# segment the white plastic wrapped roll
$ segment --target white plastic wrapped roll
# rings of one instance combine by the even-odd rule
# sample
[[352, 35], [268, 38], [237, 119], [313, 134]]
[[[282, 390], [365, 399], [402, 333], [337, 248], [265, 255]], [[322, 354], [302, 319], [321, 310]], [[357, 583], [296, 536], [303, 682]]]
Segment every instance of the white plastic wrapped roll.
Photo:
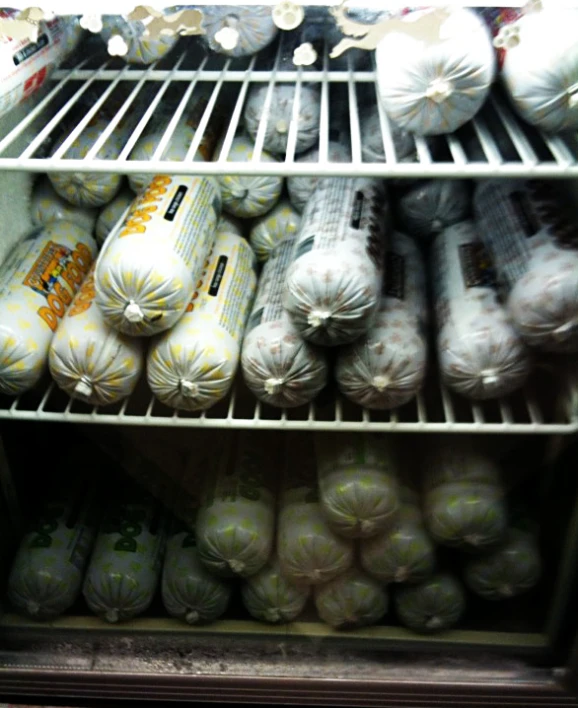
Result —
[[20, 394], [34, 386], [45, 372], [50, 344], [59, 323], [90, 268], [92, 261], [96, 254], [96, 245], [93, 238], [78, 226], [69, 221], [52, 222], [32, 237], [21, 242], [9, 255], [0, 269], [0, 392], [12, 395]]
[[474, 196], [474, 207], [480, 236], [494, 260], [500, 282], [508, 292], [507, 307], [515, 327], [527, 344], [540, 349], [559, 352], [578, 352], [578, 249], [576, 245], [576, 221], [573, 205], [565, 202], [557, 185], [544, 181], [490, 180], [479, 183]]
[[301, 218], [289, 202], [282, 200], [270, 212], [257, 219], [253, 225], [249, 237], [249, 241], [256, 255], [258, 261], [262, 262], [267, 261], [274, 249], [288, 236], [295, 235], [299, 228]]
[[201, 275], [202, 283], [185, 314], [174, 328], [162, 335], [150, 345], [147, 363], [147, 379], [152, 392], [162, 402], [172, 408], [193, 411], [207, 409], [223, 398], [230, 389], [239, 363], [241, 342], [256, 288], [256, 261], [251, 248], [243, 238], [218, 227], [215, 243], [206, 271]]
[[[57, 17], [48, 22], [43, 21], [39, 23], [38, 41], [34, 43], [27, 39], [14, 39], [4, 36], [0, 36], [0, 48], [2, 59], [0, 66], [0, 116], [5, 114], [40, 88], [51, 74], [73, 49], [75, 45], [69, 30], [71, 26], [67, 18]], [[20, 12], [16, 10], [1, 9], [0, 19], [11, 20], [17, 18]]]
[[59, 326], [50, 348], [49, 357], [50, 372], [57, 385], [71, 396], [95, 405], [103, 406], [121, 401], [132, 393], [144, 369], [144, 354], [142, 340], [130, 338], [114, 330], [107, 324], [95, 303], [94, 274], [91, 270]]
[[[360, 127], [362, 143], [362, 155], [365, 162], [385, 162], [385, 153], [380, 118], [377, 106], [373, 106], [361, 116], [361, 123]], [[401, 162], [416, 162], [417, 156], [415, 141], [411, 134], [389, 121], [390, 131], [397, 160]]]
[[54, 221], [63, 220], [75, 223], [89, 233], [93, 233], [98, 213], [96, 209], [74, 206], [57, 194], [47, 178], [42, 178], [35, 187], [32, 197], [31, 213], [33, 224], [37, 226], [44, 226]]
[[213, 51], [235, 57], [252, 55], [258, 52], [270, 44], [277, 34], [278, 30], [272, 18], [272, 8], [268, 6], [255, 6], [245, 5], [233, 6], [203, 5], [201, 9], [203, 14], [202, 27], [205, 33], [203, 36], [206, 40], [208, 45]]
[[401, 194], [396, 202], [396, 216], [402, 229], [411, 235], [424, 239], [429, 239], [446, 228], [450, 226], [470, 218], [472, 205], [471, 191], [469, 185], [464, 180], [440, 179], [433, 179], [417, 183], [406, 192]]
[[149, 336], [169, 329], [182, 317], [193, 296], [198, 279], [213, 245], [221, 205], [219, 188], [214, 180], [195, 176], [178, 176], [156, 175], [142, 195], [137, 198], [123, 225], [105, 245], [100, 255], [95, 274], [96, 301], [108, 323], [117, 330], [133, 336]]
[[147, 65], [162, 58], [173, 48], [179, 39], [179, 34], [172, 35], [160, 34], [154, 37], [150, 36], [143, 36], [147, 26], [142, 22], [135, 20], [127, 20], [118, 15], [103, 15], [102, 20], [103, 27], [100, 33], [103, 40], [107, 45], [108, 51], [112, 56], [120, 56], [127, 62], [132, 64]]
[[294, 325], [304, 338], [317, 344], [336, 345], [352, 342], [367, 331], [374, 320], [380, 296], [385, 245], [385, 235], [388, 218], [388, 206], [382, 181], [364, 178], [325, 178], [320, 181], [304, 212], [299, 233], [295, 241], [292, 263], [288, 271], [283, 303]]
[[[278, 201], [283, 187], [283, 178], [276, 176], [242, 175], [218, 175], [218, 180], [222, 196], [223, 210], [232, 215], [243, 218], [258, 217], [270, 211]], [[247, 162], [252, 159], [254, 146], [249, 138], [241, 136], [233, 140], [227, 160], [235, 162]], [[275, 158], [265, 151], [262, 151], [260, 160], [264, 162], [276, 162]], [[220, 145], [215, 152], [216, 159], [220, 155]]]
[[338, 536], [328, 523], [320, 504], [313, 442], [311, 436], [301, 436], [288, 432], [285, 448], [285, 464], [277, 527], [277, 553], [283, 574], [293, 582], [310, 585], [322, 584], [342, 574], [352, 566], [354, 559], [354, 548], [352, 540]]
[[415, 10], [390, 21], [390, 28], [376, 48], [377, 84], [382, 103], [390, 119], [403, 129], [419, 135], [434, 135], [452, 132], [474, 117], [486, 99], [494, 77], [495, 67], [495, 56], [489, 32], [483, 21], [471, 10], [462, 8], [438, 9]]
[[[291, 203], [300, 214], [304, 209], [307, 202], [315, 190], [319, 179], [317, 176], [293, 176], [287, 178], [287, 186]], [[347, 147], [341, 143], [330, 141], [328, 143], [328, 162], [347, 162], [350, 158], [350, 153]], [[301, 155], [297, 158], [296, 162], [302, 163], [319, 162], [319, 150], [315, 148]]]
[[393, 232], [386, 253], [383, 289], [376, 320], [365, 335], [355, 342], [339, 351], [336, 364], [335, 374], [340, 389], [351, 401], [370, 409], [391, 409], [405, 404], [417, 394], [423, 384], [427, 363], [427, 340], [425, 336], [427, 313], [425, 270], [421, 254], [417, 246], [410, 238], [399, 232]]
[[102, 246], [108, 235], [117, 224], [122, 216], [135, 200], [135, 194], [127, 187], [120, 191], [117, 196], [100, 210], [96, 225], [95, 234], [98, 245]]
[[544, 130], [554, 132], [578, 129], [578, 38], [575, 30], [578, 25], [578, 8], [552, 7], [524, 15], [511, 27], [514, 33], [512, 46], [506, 46], [501, 75], [503, 82], [518, 113], [528, 122]]
[[[284, 155], [287, 148], [290, 127], [293, 120], [293, 116], [296, 88], [295, 84], [276, 84], [273, 89], [264, 140], [264, 148], [271, 153]], [[320, 97], [319, 90], [313, 85], [302, 85], [299, 97], [299, 109], [297, 119], [297, 131], [295, 147], [295, 154], [302, 153], [315, 145], [318, 140], [320, 127]], [[260, 122], [263, 116], [267, 95], [269, 88], [267, 84], [255, 85], [250, 91], [244, 111], [244, 122], [247, 132], [256, 140]]]
[[473, 222], [463, 222], [447, 229], [436, 237], [432, 253], [432, 276], [438, 332], [437, 337], [438, 360], [443, 381], [451, 389], [474, 400], [484, 400], [506, 395], [521, 387], [527, 379], [531, 366], [528, 350], [512, 325], [505, 310], [500, 303], [494, 283], [493, 267]]
[[377, 581], [356, 568], [352, 568], [344, 574], [315, 589], [315, 604], [320, 617], [324, 622], [337, 629], [346, 630], [375, 624], [379, 622], [386, 613], [388, 608], [388, 600], [385, 588]]
[[241, 364], [245, 382], [258, 399], [271, 405], [282, 407], [294, 407], [311, 402], [326, 384], [328, 372], [325, 356], [321, 350], [303, 340], [283, 308], [282, 301], [287, 271], [290, 264], [293, 250], [293, 237], [288, 237], [273, 251], [262, 272], [253, 309], [248, 323], [242, 351]]

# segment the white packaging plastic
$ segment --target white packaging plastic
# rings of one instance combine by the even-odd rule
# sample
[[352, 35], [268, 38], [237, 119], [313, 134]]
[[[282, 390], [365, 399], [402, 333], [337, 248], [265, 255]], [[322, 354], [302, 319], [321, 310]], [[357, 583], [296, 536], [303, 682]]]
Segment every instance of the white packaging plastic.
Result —
[[301, 436], [288, 432], [285, 447], [285, 464], [277, 527], [277, 552], [282, 572], [288, 579], [300, 584], [315, 585], [322, 584], [342, 574], [352, 566], [354, 559], [354, 548], [352, 540], [338, 536], [329, 525], [324, 515], [320, 504], [313, 442], [311, 436]]
[[[40, 88], [74, 47], [69, 31], [69, 22], [67, 18], [57, 17], [48, 22], [40, 21], [37, 42], [32, 42], [28, 39], [15, 39], [0, 35], [0, 116], [5, 114]], [[15, 19], [20, 13], [16, 10], [1, 9], [0, 18], [7, 20]]]
[[268, 561], [273, 548], [275, 519], [275, 470], [272, 463], [273, 453], [270, 440], [253, 432], [244, 432], [235, 437], [233, 444], [225, 444], [221, 450], [212, 450], [213, 463], [210, 458], [205, 473], [201, 505], [198, 512], [196, 528], [197, 546], [200, 559], [209, 571], [221, 577], [248, 577], [258, 572]]
[[382, 181], [364, 178], [326, 178], [319, 181], [316, 191], [306, 206], [292, 256], [293, 261], [288, 271], [283, 303], [297, 329], [304, 338], [317, 344], [336, 345], [352, 342], [367, 331], [374, 320], [380, 296], [388, 212], [386, 195]]
[[122, 216], [135, 200], [135, 195], [128, 187], [124, 187], [115, 198], [101, 209], [96, 224], [95, 235], [98, 245], [102, 246], [108, 235], [116, 225]]
[[256, 255], [258, 261], [263, 262], [269, 258], [273, 250], [288, 236], [295, 235], [299, 228], [301, 218], [289, 202], [282, 200], [269, 212], [255, 221], [250, 232], [249, 241]]
[[143, 22], [136, 20], [128, 20], [118, 15], [103, 15], [102, 20], [103, 27], [100, 33], [103, 40], [107, 45], [108, 51], [112, 56], [121, 56], [129, 64], [148, 65], [162, 58], [173, 48], [179, 39], [179, 34], [169, 35], [161, 33], [155, 36], [143, 36], [147, 26]]
[[202, 281], [186, 313], [170, 331], [164, 333], [150, 345], [147, 363], [147, 378], [151, 390], [160, 401], [172, 408], [194, 411], [207, 409], [223, 398], [230, 390], [239, 362], [242, 338], [256, 289], [255, 256], [245, 239], [218, 226], [215, 243], [206, 271], [201, 275]]
[[432, 275], [437, 323], [437, 340], [438, 360], [443, 381], [451, 389], [474, 400], [483, 400], [506, 395], [521, 387], [525, 382], [530, 371], [531, 363], [528, 351], [510, 322], [506, 311], [499, 302], [495, 285], [493, 266], [480, 239], [480, 230], [471, 222], [463, 222], [447, 229], [436, 237], [432, 252]]
[[[271, 153], [284, 155], [286, 151], [290, 129], [293, 118], [296, 89], [296, 84], [276, 84], [273, 89], [269, 112], [266, 118], [266, 125], [264, 141], [264, 148]], [[318, 140], [320, 127], [320, 93], [315, 85], [302, 85], [299, 96], [299, 108], [297, 118], [297, 131], [295, 147], [295, 154], [302, 153], [315, 145]], [[260, 122], [263, 117], [269, 86], [265, 83], [260, 85], [255, 85], [250, 91], [244, 110], [244, 124], [247, 132], [256, 140]]]
[[315, 604], [320, 617], [324, 622], [337, 629], [346, 630], [375, 624], [379, 622], [386, 613], [388, 608], [388, 599], [385, 588], [377, 581], [356, 568], [352, 568], [344, 574], [315, 589]]
[[340, 432], [340, 434], [320, 434], [315, 437], [320, 500], [323, 512], [333, 528], [341, 535], [352, 538], [366, 538], [376, 535], [390, 524], [398, 511], [400, 503], [397, 479], [398, 467], [395, 451], [390, 438], [373, 434], [360, 434]]
[[10, 253], [0, 269], [0, 392], [11, 395], [17, 395], [31, 388], [38, 382], [46, 368], [50, 344], [60, 322], [87, 273], [96, 254], [96, 244], [89, 234], [71, 222], [60, 221], [52, 223], [22, 242]]
[[422, 386], [427, 366], [427, 340], [425, 334], [427, 315], [425, 272], [422, 256], [416, 244], [407, 236], [395, 231], [391, 236], [386, 253], [384, 283], [377, 318], [366, 335], [339, 351], [336, 363], [335, 374], [341, 392], [356, 403], [370, 409], [389, 409], [404, 405], [416, 395]]
[[[378, 108], [374, 105], [368, 111], [364, 110], [361, 118], [360, 127], [362, 146], [362, 155], [365, 162], [384, 162], [386, 158], [381, 126], [381, 122]], [[395, 154], [398, 161], [403, 162], [417, 162], [417, 154], [415, 141], [411, 134], [389, 121], [389, 125]]]
[[[257, 175], [220, 175], [217, 177], [221, 190], [223, 210], [231, 215], [243, 218], [258, 217], [270, 211], [278, 201], [283, 187], [283, 178], [272, 175], [267, 176]], [[233, 141], [226, 161], [241, 162], [247, 162], [252, 159], [254, 146], [252, 141], [248, 137], [238, 136]], [[263, 162], [276, 162], [275, 158], [264, 150], [259, 158]], [[220, 145], [215, 152], [215, 159], [219, 159], [220, 151]]]
[[[314, 192], [318, 183], [319, 177], [315, 176], [293, 176], [287, 178], [287, 186], [290, 200], [292, 204], [298, 212], [302, 213], [308, 200]], [[333, 141], [328, 141], [328, 162], [347, 162], [350, 158], [350, 153], [348, 148], [342, 143]], [[300, 155], [296, 160], [297, 163], [319, 162], [319, 150], [315, 148]]]
[[396, 214], [400, 227], [409, 234], [424, 239], [429, 239], [447, 227], [468, 219], [471, 215], [471, 191], [468, 183], [463, 180], [443, 179], [423, 180], [410, 187], [406, 192], [401, 194], [396, 202]]
[[144, 353], [142, 340], [130, 338], [114, 330], [107, 324], [95, 303], [94, 273], [92, 269], [72, 302], [53, 339], [49, 353], [49, 364], [50, 372], [57, 385], [72, 397], [96, 405], [103, 406], [119, 402], [132, 393], [144, 369]]
[[454, 577], [447, 573], [439, 573], [419, 584], [399, 588], [395, 595], [395, 606], [397, 615], [401, 623], [414, 631], [421, 633], [430, 633], [450, 629], [460, 620], [466, 608], [466, 600], [464, 591], [460, 582]]
[[253, 309], [247, 325], [242, 351], [241, 364], [246, 384], [258, 399], [268, 404], [283, 407], [294, 407], [310, 402], [327, 383], [328, 369], [325, 357], [321, 350], [302, 339], [283, 308], [282, 301], [287, 271], [290, 264], [293, 250], [293, 237], [288, 237], [276, 248], [263, 268]]
[[528, 122], [544, 130], [554, 132], [578, 129], [578, 40], [575, 29], [578, 24], [578, 8], [552, 7], [524, 15], [510, 28], [515, 34], [511, 47], [507, 45], [501, 74], [502, 80], [518, 113]]
[[470, 9], [452, 8], [417, 10], [391, 20], [389, 29], [376, 48], [377, 84], [383, 106], [391, 120], [403, 129], [419, 135], [434, 135], [452, 132], [474, 117], [486, 99], [494, 77], [495, 57], [490, 35], [483, 21]]
[[108, 323], [123, 333], [135, 336], [148, 336], [167, 330], [181, 318], [192, 299], [200, 274], [213, 245], [221, 204], [219, 188], [214, 180], [195, 176], [178, 176], [156, 175], [142, 195], [137, 198], [123, 225], [105, 245], [99, 258], [95, 274], [96, 301]]
[[478, 184], [474, 197], [474, 205], [479, 235], [493, 258], [500, 283], [506, 292], [508, 311], [517, 330], [528, 345], [548, 351], [578, 352], [578, 241], [576, 237], [576, 220], [573, 207], [564, 201], [557, 185], [547, 181], [489, 180]]
[[204, 16], [201, 23], [207, 45], [215, 52], [235, 57], [248, 56], [256, 53], [271, 43], [277, 34], [278, 30], [273, 20], [271, 6], [238, 5], [234, 6], [204, 5], [200, 8]]
[[98, 213], [96, 209], [74, 206], [57, 194], [47, 178], [42, 178], [35, 186], [32, 198], [31, 212], [33, 224], [38, 227], [46, 225], [54, 221], [63, 220], [75, 223], [84, 230], [91, 234], [93, 233]]

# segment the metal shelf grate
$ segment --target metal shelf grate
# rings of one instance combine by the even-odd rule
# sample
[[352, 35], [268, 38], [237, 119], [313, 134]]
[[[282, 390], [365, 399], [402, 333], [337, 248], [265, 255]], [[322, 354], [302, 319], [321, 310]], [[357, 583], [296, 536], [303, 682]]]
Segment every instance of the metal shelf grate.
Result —
[[[452, 135], [433, 138], [416, 138], [417, 162], [401, 162], [395, 154], [389, 123], [384, 113], [380, 113], [381, 134], [386, 158], [380, 163], [365, 162], [362, 155], [364, 140], [360, 134], [359, 119], [376, 100], [375, 67], [357, 70], [345, 54], [348, 66], [337, 65], [324, 54], [318, 71], [283, 71], [282, 57], [287, 55], [282, 41], [274, 48], [248, 59], [234, 59], [205, 54], [197, 42], [188, 37], [168, 56], [146, 69], [135, 68], [110, 57], [94, 56], [69, 69], [56, 71], [50, 93], [0, 143], [0, 169], [44, 172], [77, 171], [132, 173], [137, 172], [195, 174], [359, 175], [393, 177], [456, 177], [521, 176], [566, 177], [578, 176], [578, 135], [548, 136], [522, 123], [512, 112], [505, 98], [496, 89], [481, 112], [474, 120]], [[325, 158], [318, 162], [300, 163], [295, 161], [296, 130], [289, 130], [287, 154], [274, 164], [261, 159], [268, 110], [263, 116], [252, 161], [244, 163], [227, 161], [232, 139], [242, 127], [242, 115], [248, 91], [252, 85], [266, 83], [270, 89], [281, 82], [293, 82], [297, 96], [305, 83], [319, 85], [321, 103], [320, 154], [326, 157], [330, 126], [338, 109], [346, 117], [352, 157], [348, 163], [331, 163]], [[128, 160], [132, 148], [162, 101], [174, 92], [180, 97], [175, 103], [175, 115], [182, 115], [188, 103], [209, 87], [210, 98], [194, 143], [182, 162]], [[129, 89], [97, 144], [83, 160], [66, 159], [65, 151], [75, 137], [82, 134], [87, 125], [100, 108], [110, 105], [111, 97], [121, 87]], [[193, 157], [206, 128], [225, 104], [224, 148], [218, 160], [211, 162], [193, 162]], [[107, 145], [114, 128], [126, 113], [137, 114], [138, 122], [117, 160], [109, 160], [94, 157], [100, 148]], [[52, 157], [41, 157], [40, 150], [44, 140], [63, 133], [69, 136], [63, 147]], [[21, 152], [10, 147], [24, 130], [31, 130], [33, 137]], [[172, 120], [161, 142], [164, 147], [169, 143], [179, 118]], [[88, 106], [80, 107], [88, 91], [97, 95]]]
[[117, 406], [98, 408], [71, 399], [50, 382], [16, 399], [0, 397], [0, 419], [119, 425], [194, 428], [224, 428], [278, 430], [437, 433], [570, 434], [578, 431], [578, 422], [569, 412], [569, 406], [553, 403], [551, 384], [537, 377], [527, 389], [504, 399], [473, 404], [452, 394], [432, 380], [415, 400], [397, 410], [385, 412], [365, 410], [340, 397], [335, 391], [327, 388], [313, 404], [295, 409], [281, 410], [258, 403], [240, 381], [226, 399], [204, 413], [175, 412], [153, 399], [144, 382], [131, 397]]

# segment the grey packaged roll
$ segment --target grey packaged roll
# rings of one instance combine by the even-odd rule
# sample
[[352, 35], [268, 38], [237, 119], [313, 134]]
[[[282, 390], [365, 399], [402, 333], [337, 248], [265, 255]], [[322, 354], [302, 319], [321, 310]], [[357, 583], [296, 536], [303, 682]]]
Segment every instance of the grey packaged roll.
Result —
[[513, 104], [520, 115], [528, 122], [544, 130], [554, 132], [578, 129], [578, 41], [575, 30], [578, 25], [578, 8], [552, 6], [539, 11], [522, 15], [509, 30], [513, 46], [506, 45], [501, 77]]
[[446, 228], [465, 220], [471, 216], [471, 193], [468, 183], [463, 180], [441, 179], [433, 179], [420, 182], [409, 188], [407, 192], [401, 194], [396, 202], [396, 214], [400, 227], [409, 234], [424, 239], [429, 239]]
[[57, 194], [47, 178], [42, 178], [36, 185], [33, 192], [31, 209], [33, 225], [38, 226], [44, 226], [54, 221], [65, 220], [76, 224], [88, 233], [92, 234], [97, 219], [98, 211], [93, 208], [74, 206]]
[[[319, 180], [319, 176], [292, 176], [287, 178], [287, 186], [290, 200], [292, 205], [301, 213], [304, 209], [307, 202], [315, 190]], [[328, 142], [328, 150], [327, 154], [329, 162], [347, 162], [350, 158], [350, 150], [343, 144], [332, 140]], [[298, 156], [296, 163], [302, 163], [319, 162], [320, 158], [320, 153], [318, 148], [314, 148]]]
[[[250, 91], [244, 111], [244, 123], [247, 131], [255, 140], [263, 117], [266, 121], [264, 148], [272, 153], [284, 155], [287, 148], [289, 133], [294, 117], [294, 104], [296, 100], [296, 84], [278, 84], [274, 86], [270, 100], [268, 115], [264, 116], [269, 88], [267, 84], [254, 86]], [[320, 92], [314, 85], [302, 85], [299, 94], [299, 108], [297, 118], [295, 154], [304, 152], [316, 144], [319, 136], [320, 114]]]
[[432, 251], [432, 276], [437, 324], [437, 345], [439, 366], [443, 381], [451, 389], [471, 399], [482, 400], [507, 395], [523, 386], [530, 372], [531, 360], [527, 349], [511, 322], [508, 313], [500, 303], [495, 283], [492, 263], [482, 242], [482, 228], [469, 221], [446, 228], [435, 240]]
[[[362, 147], [362, 155], [365, 162], [384, 162], [386, 157], [382, 132], [380, 115], [377, 106], [372, 106], [368, 111], [364, 111], [361, 120], [360, 128]], [[417, 162], [417, 154], [415, 141], [411, 134], [401, 128], [385, 117], [388, 122], [396, 159], [401, 162]]]
[[173, 35], [161, 33], [153, 37], [145, 35], [146, 27], [144, 22], [137, 20], [128, 20], [118, 15], [103, 15], [102, 20], [102, 28], [100, 33], [103, 40], [107, 45], [109, 54], [113, 56], [120, 56], [129, 64], [148, 65], [162, 58], [174, 47], [180, 37], [177, 33]]
[[242, 432], [226, 445], [209, 465], [205, 476], [201, 505], [198, 512], [196, 528], [197, 544], [200, 559], [209, 571], [221, 577], [248, 577], [256, 573], [267, 563], [273, 548], [275, 513], [275, 488], [272, 444], [270, 440], [255, 433]]
[[233, 589], [230, 584], [211, 574], [200, 561], [194, 529], [184, 528], [175, 521], [172, 525], [171, 532], [167, 542], [162, 575], [162, 599], [165, 608], [170, 615], [193, 625], [214, 621], [224, 613], [229, 603]]
[[80, 594], [83, 575], [95, 536], [95, 522], [92, 494], [76, 485], [67, 498], [48, 501], [42, 506], [41, 513], [20, 544], [8, 578], [8, 598], [17, 611], [21, 611], [34, 619], [45, 620], [55, 618], [70, 608]]
[[143, 613], [151, 604], [158, 585], [166, 537], [166, 524], [160, 504], [147, 495], [142, 493], [135, 487], [131, 494], [115, 499], [107, 508], [105, 516], [99, 530], [84, 582], [83, 593], [90, 610], [106, 621], [113, 623], [131, 618]]
[[352, 568], [342, 575], [315, 589], [315, 604], [320, 617], [323, 621], [336, 629], [344, 630], [367, 626], [378, 623], [386, 613], [388, 608], [388, 599], [385, 588], [377, 581], [356, 568]]
[[320, 499], [324, 514], [337, 533], [350, 538], [366, 538], [376, 535], [391, 523], [399, 509], [398, 466], [396, 453], [390, 438], [373, 434], [359, 434], [342, 432], [338, 435], [318, 434], [315, 440]]
[[479, 183], [474, 193], [474, 206], [479, 235], [493, 258], [500, 283], [507, 297], [507, 308], [516, 329], [527, 344], [546, 351], [578, 352], [578, 240], [576, 236], [576, 221], [571, 204], [564, 199], [558, 187], [546, 181], [488, 180]]
[[494, 78], [495, 56], [489, 32], [482, 20], [472, 10], [460, 8], [429, 8], [413, 11], [389, 20], [390, 28], [376, 48], [377, 85], [383, 106], [391, 120], [404, 129], [418, 135], [434, 135], [452, 132], [474, 117], [485, 101]]
[[121, 218], [127, 211], [136, 198], [134, 193], [128, 187], [124, 187], [111, 202], [101, 208], [96, 224], [95, 236], [99, 247], [103, 244], [109, 234], [118, 223]]
[[458, 580], [450, 574], [444, 573], [439, 573], [417, 585], [400, 587], [395, 594], [395, 606], [397, 615], [402, 624], [416, 632], [429, 633], [450, 629], [460, 620], [466, 610], [466, 600], [464, 591]]
[[203, 37], [212, 51], [235, 57], [248, 56], [256, 53], [263, 49], [271, 43], [277, 34], [278, 30], [273, 20], [271, 6], [236, 5], [232, 6], [204, 5], [200, 9], [203, 15], [201, 25], [204, 32]]
[[382, 181], [365, 178], [325, 178], [320, 181], [304, 212], [299, 233], [295, 241], [291, 265], [288, 270], [283, 303], [293, 323], [304, 338], [316, 344], [335, 346], [353, 341], [366, 332], [374, 321], [379, 301], [383, 272], [383, 260], [388, 213], [387, 199]]
[[343, 538], [336, 534], [329, 524], [320, 505], [314, 447], [311, 436], [300, 436], [294, 433], [288, 433], [285, 445], [285, 461], [277, 527], [277, 553], [282, 572], [290, 580], [299, 584], [314, 585], [322, 584], [342, 574], [352, 566], [354, 559], [354, 547], [351, 539]]
[[249, 241], [257, 257], [257, 261], [263, 262], [267, 260], [273, 251], [286, 237], [295, 235], [299, 228], [301, 217], [289, 202], [282, 200], [271, 211], [255, 220], [250, 232]]
[[410, 238], [399, 232], [393, 232], [386, 251], [383, 287], [377, 315], [367, 334], [338, 352], [335, 374], [341, 392], [352, 401], [369, 409], [390, 409], [403, 405], [413, 398], [422, 387], [427, 365], [427, 340], [425, 334], [427, 323], [427, 310], [425, 272], [422, 256], [417, 246]]
[[310, 595], [310, 586], [297, 585], [283, 575], [277, 558], [275, 556], [260, 571], [246, 580], [241, 589], [242, 598], [244, 606], [255, 619], [272, 624], [291, 622], [299, 617]]
[[291, 262], [294, 237], [290, 236], [275, 248], [262, 271], [252, 312], [247, 325], [241, 355], [241, 366], [246, 384], [258, 399], [271, 405], [282, 407], [295, 407], [310, 402], [327, 383], [328, 367], [324, 353], [318, 348], [303, 340], [283, 308], [282, 301], [287, 271]]

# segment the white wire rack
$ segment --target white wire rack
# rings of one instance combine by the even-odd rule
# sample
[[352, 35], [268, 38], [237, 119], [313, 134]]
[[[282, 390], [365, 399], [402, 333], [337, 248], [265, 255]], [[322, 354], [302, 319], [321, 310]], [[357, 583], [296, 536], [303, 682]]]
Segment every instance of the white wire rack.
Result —
[[[507, 176], [578, 177], [578, 135], [548, 136], [522, 123], [513, 113], [504, 97], [496, 90], [476, 118], [454, 134], [435, 138], [415, 138], [416, 162], [398, 160], [388, 119], [380, 108], [381, 137], [385, 158], [380, 162], [366, 162], [362, 154], [366, 139], [360, 132], [361, 119], [376, 100], [375, 68], [356, 69], [346, 55], [346, 67], [328, 59], [326, 51], [315, 70], [285, 70], [283, 41], [278, 44], [277, 51], [268, 50], [247, 60], [205, 55], [196, 41], [185, 37], [172, 54], [146, 69], [136, 68], [106, 57], [86, 59], [70, 69], [56, 71], [50, 93], [0, 142], [0, 170], [21, 170], [41, 172], [68, 171], [195, 174], [358, 175], [393, 177], [470, 177]], [[243, 125], [243, 110], [249, 90], [255, 84], [267, 84], [266, 106], [270, 106], [275, 84], [292, 82], [298, 107], [304, 83], [319, 86], [321, 113], [318, 162], [299, 163], [295, 158], [297, 109], [293, 113], [286, 154], [274, 163], [261, 160], [269, 109], [264, 110], [251, 162], [228, 162], [231, 142]], [[180, 163], [160, 159], [188, 105], [208, 89], [210, 97], [189, 152]], [[129, 160], [131, 151], [160, 104], [176, 94], [174, 116], [167, 128], [152, 161]], [[73, 141], [82, 134], [90, 122], [124, 88], [120, 107], [111, 115], [109, 125], [84, 159], [68, 159], [66, 153]], [[343, 163], [329, 163], [327, 146], [331, 127], [338, 110], [345, 118], [351, 149], [351, 161]], [[192, 162], [208, 126], [224, 115], [225, 123], [222, 134], [224, 141], [219, 157], [211, 162]], [[136, 124], [116, 160], [102, 159], [99, 153], [125, 115], [136, 117]], [[42, 157], [42, 147], [64, 132], [64, 140], [50, 157]], [[15, 154], [13, 143], [26, 129], [34, 134], [25, 148]]]
[[578, 422], [569, 406], [552, 396], [552, 386], [539, 379], [524, 390], [504, 399], [474, 404], [452, 394], [433, 379], [415, 400], [394, 411], [369, 411], [351, 403], [332, 390], [327, 390], [312, 404], [295, 409], [276, 409], [256, 401], [240, 381], [227, 398], [204, 413], [190, 413], [169, 409], [157, 401], [143, 383], [130, 398], [117, 406], [98, 408], [71, 399], [50, 382], [16, 399], [0, 398], [0, 419], [118, 425], [197, 428], [333, 431], [435, 433], [569, 434], [578, 432]]

